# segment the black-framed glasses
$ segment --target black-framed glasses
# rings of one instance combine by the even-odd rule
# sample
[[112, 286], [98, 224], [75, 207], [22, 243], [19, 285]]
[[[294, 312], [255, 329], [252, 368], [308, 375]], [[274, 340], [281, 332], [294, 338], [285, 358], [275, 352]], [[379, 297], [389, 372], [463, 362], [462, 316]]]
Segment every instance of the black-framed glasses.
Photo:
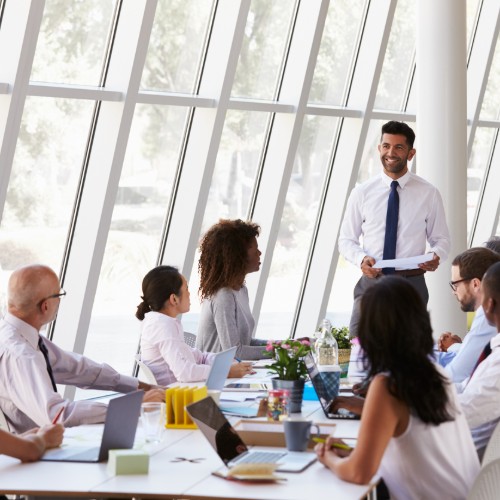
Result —
[[459, 284], [459, 283], [472, 280], [474, 278], [465, 278], [458, 280], [454, 281], [450, 281], [449, 284], [451, 288], [455, 293], [457, 289], [457, 284]]
[[61, 288], [59, 293], [53, 294], [44, 298], [39, 301], [38, 305], [40, 305], [46, 300], [54, 298], [60, 298], [66, 295], [68, 293], [63, 289]]

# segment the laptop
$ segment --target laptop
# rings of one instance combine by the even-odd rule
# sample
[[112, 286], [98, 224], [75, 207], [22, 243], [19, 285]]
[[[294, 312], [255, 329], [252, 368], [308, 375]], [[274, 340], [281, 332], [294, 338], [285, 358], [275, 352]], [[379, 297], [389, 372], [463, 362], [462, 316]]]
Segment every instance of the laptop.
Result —
[[206, 381], [207, 390], [216, 390], [221, 391], [223, 388], [225, 383], [232, 363], [233, 363], [237, 347], [233, 347], [227, 350], [217, 353], [214, 357], [208, 377]]
[[316, 460], [316, 454], [309, 452], [291, 452], [280, 449], [273, 451], [264, 451], [256, 449], [249, 450], [244, 442], [223, 414], [212, 398], [208, 397], [186, 406], [187, 412], [224, 463], [228, 467], [243, 463], [273, 463], [278, 464], [277, 471], [286, 472], [301, 472]]
[[311, 353], [308, 353], [304, 359], [305, 364], [314, 389], [317, 395], [325, 415], [328, 419], [352, 419], [350, 420], [360, 419], [360, 416], [356, 414], [341, 408], [335, 413], [331, 412], [330, 409], [331, 404], [337, 396], [337, 390], [333, 387], [329, 387], [325, 382], [321, 374]]
[[47, 450], [40, 460], [46, 461], [79, 462], [86, 462], [91, 463], [107, 461], [110, 449], [131, 449], [134, 442], [144, 391], [138, 390], [113, 399], [109, 401], [100, 447], [69, 446]]

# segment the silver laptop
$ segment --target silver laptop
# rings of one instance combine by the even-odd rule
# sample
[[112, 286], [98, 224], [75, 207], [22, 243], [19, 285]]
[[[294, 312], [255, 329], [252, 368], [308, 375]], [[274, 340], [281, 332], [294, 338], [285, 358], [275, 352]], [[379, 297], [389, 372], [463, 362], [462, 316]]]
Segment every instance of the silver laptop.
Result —
[[278, 464], [277, 470], [283, 472], [301, 472], [316, 460], [316, 454], [309, 452], [291, 452], [280, 449], [273, 451], [249, 450], [241, 438], [225, 417], [212, 398], [208, 397], [186, 406], [187, 411], [193, 420], [217, 453], [226, 466], [230, 467], [242, 463], [273, 463]]
[[100, 447], [93, 447], [71, 446], [47, 450], [41, 459], [45, 461], [90, 462], [90, 463], [107, 461], [110, 449], [131, 449], [134, 442], [144, 391], [140, 390], [110, 400], [106, 416], [102, 438]]
[[337, 396], [338, 392], [338, 387], [336, 388], [331, 387], [326, 384], [317, 366], [311, 353], [308, 353], [304, 359], [305, 364], [314, 389], [317, 395], [325, 416], [330, 419], [349, 419], [351, 420], [360, 419], [360, 416], [344, 409], [341, 409], [336, 413], [330, 411], [331, 404]]
[[217, 390], [221, 391], [223, 388], [226, 380], [237, 349], [237, 347], [233, 347], [227, 350], [217, 353], [214, 357], [206, 384], [208, 390]]

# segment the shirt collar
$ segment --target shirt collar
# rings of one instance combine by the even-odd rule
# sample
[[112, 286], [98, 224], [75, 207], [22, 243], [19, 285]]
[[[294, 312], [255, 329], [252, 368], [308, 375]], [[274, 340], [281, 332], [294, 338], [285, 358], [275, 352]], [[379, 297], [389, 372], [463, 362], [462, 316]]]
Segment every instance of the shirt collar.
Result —
[[25, 338], [28, 343], [35, 349], [37, 349], [39, 336], [39, 332], [35, 328], [19, 318], [7, 312], [4, 317], [4, 321], [12, 326], [21, 336]]
[[[411, 178], [412, 175], [410, 171], [408, 170], [403, 176], [397, 179], [400, 188], [403, 189], [407, 183]], [[383, 170], [380, 175], [383, 182], [389, 187], [394, 179], [393, 179], [387, 175]]]
[[491, 345], [492, 350], [499, 347], [500, 345], [500, 333], [496, 333], [498, 334], [492, 338], [490, 342], [490, 347]]

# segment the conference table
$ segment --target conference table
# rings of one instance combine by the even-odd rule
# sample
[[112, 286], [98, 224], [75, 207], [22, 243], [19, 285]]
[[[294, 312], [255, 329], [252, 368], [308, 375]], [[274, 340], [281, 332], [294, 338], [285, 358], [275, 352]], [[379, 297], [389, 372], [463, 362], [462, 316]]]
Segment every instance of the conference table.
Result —
[[[356, 485], [342, 481], [317, 461], [300, 473], [279, 473], [286, 481], [274, 483], [247, 483], [227, 480], [213, 475], [214, 471], [226, 469], [224, 464], [198, 429], [166, 429], [161, 442], [157, 444], [146, 443], [139, 424], [134, 447], [148, 452], [150, 456], [149, 474], [123, 475], [114, 475], [108, 471], [106, 463], [39, 462], [24, 464], [13, 458], [0, 455], [0, 491], [4, 494], [19, 494], [52, 498], [105, 498], [224, 499], [299, 500], [314, 498], [341, 498], [345, 500], [375, 497], [376, 478], [368, 485]], [[66, 429], [64, 442], [86, 441], [99, 443], [103, 425], [92, 425]], [[336, 420], [335, 436], [351, 439], [357, 438], [359, 420]], [[333, 420], [327, 420], [317, 401], [303, 401], [302, 416], [319, 423]], [[239, 419], [230, 416], [232, 423]]]

